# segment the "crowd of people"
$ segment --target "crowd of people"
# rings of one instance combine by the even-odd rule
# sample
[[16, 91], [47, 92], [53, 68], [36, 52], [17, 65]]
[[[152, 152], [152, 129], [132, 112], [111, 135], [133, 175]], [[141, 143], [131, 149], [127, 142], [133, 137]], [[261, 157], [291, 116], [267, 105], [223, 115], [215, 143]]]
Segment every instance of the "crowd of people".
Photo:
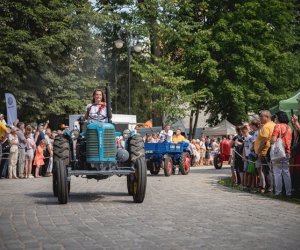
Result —
[[[220, 152], [223, 145], [228, 145], [230, 157], [228, 162], [231, 166], [232, 178], [233, 183], [241, 186], [245, 191], [266, 193], [264, 192], [273, 192], [276, 196], [280, 196], [284, 194], [289, 198], [292, 194], [292, 189], [299, 189], [300, 183], [296, 176], [292, 186], [292, 180], [290, 172], [290, 164], [291, 156], [299, 155], [300, 141], [298, 142], [300, 131], [300, 124], [296, 116], [292, 116], [291, 121], [294, 129], [289, 125], [290, 121], [287, 114], [282, 111], [277, 112], [274, 116], [267, 110], [262, 111], [249, 122], [245, 122], [236, 128], [236, 135], [226, 136], [222, 138], [211, 138], [205, 137], [188, 141], [184, 134], [179, 128], [174, 134], [169, 125], [165, 126], [165, 129], [159, 133], [145, 134], [144, 141], [148, 143], [167, 142], [171, 142], [175, 143], [182, 142], [188, 142], [190, 151], [192, 158], [192, 166], [208, 165], [212, 165], [215, 154]], [[284, 156], [280, 158], [272, 158], [272, 146], [280, 141], [282, 143]]]
[[200, 139], [193, 139], [190, 141], [186, 138], [185, 133], [180, 129], [176, 129], [175, 133], [172, 129], [170, 125], [166, 125], [163, 130], [159, 133], [153, 133], [144, 135], [144, 142], [150, 143], [167, 142], [177, 143], [182, 142], [189, 142], [189, 148], [191, 154], [192, 160], [192, 166], [211, 165], [213, 164], [213, 158], [215, 154], [219, 151], [220, 144], [221, 142], [221, 138], [213, 138], [203, 137]]
[[[259, 192], [263, 193], [268, 192], [273, 193], [277, 196], [284, 195], [291, 198], [292, 192], [292, 183], [290, 171], [290, 164], [291, 156], [295, 157], [295, 155], [300, 153], [296, 151], [297, 141], [297, 136], [300, 132], [300, 126], [296, 116], [292, 116], [292, 122], [294, 129], [289, 125], [290, 121], [287, 114], [282, 111], [277, 112], [273, 117], [268, 109], [260, 112], [259, 116], [248, 123], [236, 127], [236, 135], [231, 141], [232, 150], [231, 159], [232, 181], [237, 184], [241, 185], [244, 190], [254, 192]], [[276, 157], [279, 153], [274, 151], [280, 146], [282, 146], [282, 156]], [[294, 183], [294, 189], [299, 181], [299, 180]]]
[[3, 114], [0, 114], [0, 128], [1, 148], [2, 156], [0, 162], [0, 175], [1, 179], [5, 178], [12, 179], [34, 178], [47, 177], [52, 176], [53, 158], [53, 144], [55, 136], [62, 133], [62, 130], [52, 131], [49, 127], [49, 120], [44, 124], [26, 124], [18, 120], [11, 126], [7, 126], [5, 119]]

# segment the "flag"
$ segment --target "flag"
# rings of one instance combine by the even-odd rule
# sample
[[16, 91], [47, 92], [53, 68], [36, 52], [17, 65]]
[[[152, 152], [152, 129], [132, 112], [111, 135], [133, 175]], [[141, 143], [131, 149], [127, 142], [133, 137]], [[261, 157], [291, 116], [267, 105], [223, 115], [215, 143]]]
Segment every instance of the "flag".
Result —
[[7, 112], [7, 124], [9, 125], [13, 125], [13, 124], [17, 119], [17, 109], [16, 100], [14, 96], [10, 93], [5, 93], [6, 104]]

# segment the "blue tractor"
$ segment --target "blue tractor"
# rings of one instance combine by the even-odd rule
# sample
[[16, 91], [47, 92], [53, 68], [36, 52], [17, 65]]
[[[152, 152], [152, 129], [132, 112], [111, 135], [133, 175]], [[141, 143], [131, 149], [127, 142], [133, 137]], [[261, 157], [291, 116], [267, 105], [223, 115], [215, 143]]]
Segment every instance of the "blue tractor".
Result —
[[[145, 158], [144, 143], [142, 138], [139, 134], [129, 135], [126, 141], [126, 149], [117, 149], [116, 138], [117, 133], [114, 126], [111, 122], [111, 116], [109, 90], [107, 86], [106, 90], [107, 104], [107, 117], [101, 117], [88, 119], [80, 118], [80, 133], [79, 130], [66, 131], [63, 135], [55, 137], [53, 152], [54, 152], [53, 179], [53, 194], [57, 197], [60, 204], [66, 204], [68, 201], [71, 183], [71, 176], [82, 177], [90, 179], [102, 180], [114, 175], [127, 177], [127, 184], [128, 194], [132, 196], [135, 203], [142, 203], [145, 197], [147, 178], [147, 168]], [[103, 120], [108, 118], [108, 122], [102, 122]]]
[[145, 143], [145, 149], [147, 165], [148, 169], [152, 175], [157, 175], [160, 171], [161, 166], [164, 170], [165, 176], [169, 176], [175, 173], [176, 166], [180, 167], [179, 168], [179, 172], [183, 175], [187, 175], [189, 173], [191, 164], [191, 159], [189, 147], [189, 143], [183, 142], [177, 143], [173, 143], [164, 142], [160, 143]]

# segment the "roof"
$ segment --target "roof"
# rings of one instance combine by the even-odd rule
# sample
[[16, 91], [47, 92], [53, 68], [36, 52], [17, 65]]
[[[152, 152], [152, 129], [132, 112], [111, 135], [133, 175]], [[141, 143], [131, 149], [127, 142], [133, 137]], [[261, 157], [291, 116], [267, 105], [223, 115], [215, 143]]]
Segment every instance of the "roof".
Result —
[[236, 130], [235, 126], [228, 121], [226, 120], [224, 120], [217, 125], [217, 126], [209, 128], [205, 128], [203, 131], [203, 134], [206, 136], [219, 136], [232, 135], [236, 134]]

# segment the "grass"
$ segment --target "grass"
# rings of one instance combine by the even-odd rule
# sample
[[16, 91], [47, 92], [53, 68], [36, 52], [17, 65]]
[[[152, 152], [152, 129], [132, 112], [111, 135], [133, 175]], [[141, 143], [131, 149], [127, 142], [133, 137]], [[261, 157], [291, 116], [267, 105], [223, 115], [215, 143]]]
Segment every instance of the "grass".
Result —
[[[277, 197], [272, 193], [263, 193], [265, 194], [259, 193], [252, 193], [250, 194], [266, 197], [272, 199], [280, 200], [286, 202], [294, 203], [295, 204], [300, 205], [300, 197], [296, 197], [288, 198], [284, 196], [278, 197]], [[247, 191], [243, 191], [241, 186], [237, 185], [232, 182], [231, 177], [225, 177], [218, 181], [219, 184], [233, 189], [241, 192], [245, 192]], [[247, 193], [249, 193], [248, 191]]]

